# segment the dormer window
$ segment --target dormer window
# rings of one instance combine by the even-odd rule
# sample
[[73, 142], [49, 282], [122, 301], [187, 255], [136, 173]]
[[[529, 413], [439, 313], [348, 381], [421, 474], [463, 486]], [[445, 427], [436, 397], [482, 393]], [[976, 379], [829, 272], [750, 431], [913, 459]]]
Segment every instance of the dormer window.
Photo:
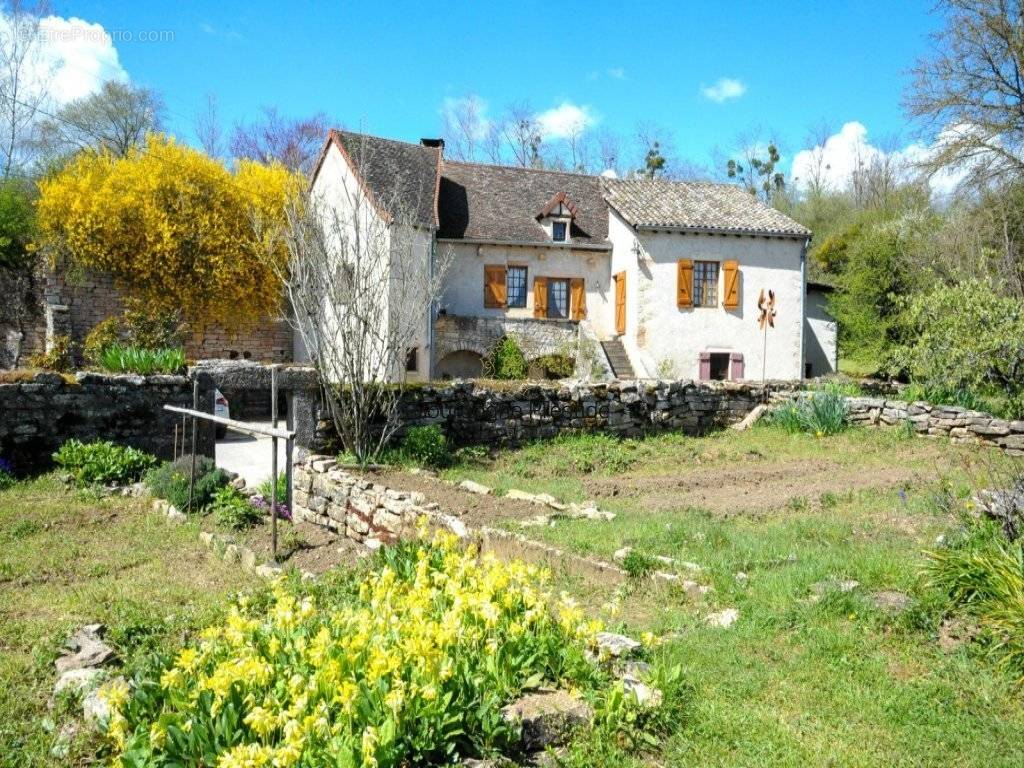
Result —
[[554, 243], [570, 243], [570, 229], [577, 213], [577, 207], [567, 196], [564, 192], [558, 192], [550, 199], [537, 215], [537, 221]]

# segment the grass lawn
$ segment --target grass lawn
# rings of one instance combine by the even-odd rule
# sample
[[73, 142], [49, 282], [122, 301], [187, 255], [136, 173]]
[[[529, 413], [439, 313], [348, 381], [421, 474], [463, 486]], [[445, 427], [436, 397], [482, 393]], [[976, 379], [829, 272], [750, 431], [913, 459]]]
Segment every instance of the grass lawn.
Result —
[[46, 708], [55, 680], [54, 661], [67, 635], [83, 624], [99, 621], [108, 627], [107, 641], [128, 661], [137, 660], [154, 648], [177, 646], [189, 632], [210, 624], [231, 592], [252, 584], [254, 578], [210, 556], [199, 542], [194, 524], [175, 526], [147, 510], [145, 501], [119, 498], [98, 499], [65, 488], [50, 475], [0, 492], [0, 749], [0, 766], [24, 768], [28, 766], [86, 764], [92, 745], [86, 740], [77, 752], [59, 760], [49, 753], [54, 739], [46, 721], [58, 721], [60, 712]]
[[[666, 640], [655, 655], [682, 668], [688, 689], [679, 729], [661, 742], [655, 755], [632, 762], [606, 745], [582, 743], [568, 757], [567, 766], [877, 766], [1007, 766], [1024, 764], [1024, 708], [1011, 676], [970, 644], [943, 650], [938, 639], [943, 603], [920, 583], [923, 552], [952, 522], [933, 501], [944, 491], [965, 494], [988, 460], [978, 449], [901, 435], [901, 431], [854, 430], [822, 440], [761, 427], [700, 438], [672, 435], [624, 442], [598, 436], [562, 439], [488, 457], [470, 452], [447, 476], [475, 479], [493, 487], [545, 491], [567, 499], [593, 499], [618, 515], [612, 522], [564, 521], [527, 532], [569, 550], [608, 559], [623, 545], [703, 565], [699, 579], [715, 588], [706, 601], [692, 600], [680, 588], [633, 579], [623, 586], [565, 574], [562, 585], [594, 611], [616, 597], [622, 606], [617, 628], [635, 636], [649, 629]], [[58, 648], [70, 631], [90, 621], [106, 623], [110, 641], [132, 669], [151, 650], [178, 646], [194, 631], [214, 621], [232, 591], [254, 587], [255, 579], [211, 556], [197, 541], [198, 523], [171, 526], [136, 499], [96, 499], [44, 477], [0, 493], [0, 743], [0, 767], [90, 764], [96, 744], [87, 740], [65, 759], [49, 754], [62, 711], [47, 709]], [[894, 615], [874, 606], [873, 595], [882, 589], [907, 593], [912, 607]], [[856, 579], [858, 589], [813, 599], [812, 584], [827, 579]], [[727, 630], [707, 625], [710, 612], [737, 607], [740, 619]]]
[[[744, 433], [726, 432], [703, 439], [669, 436], [619, 443], [599, 437], [571, 438], [529, 447], [448, 470], [449, 477], [469, 477], [500, 488], [516, 487], [576, 499], [591, 498], [618, 515], [613, 522], [563, 521], [527, 533], [569, 550], [609, 558], [622, 545], [703, 565], [702, 579], [715, 589], [705, 605], [688, 600], [681, 590], [638, 581], [624, 588], [622, 622], [629, 633], [651, 630], [669, 638], [660, 653], [682, 667], [692, 691], [684, 727], [664, 744], [658, 761], [666, 765], [739, 766], [1024, 765], [1024, 708], [1010, 675], [968, 645], [946, 653], [938, 645], [942, 603], [920, 585], [921, 554], [950, 523], [932, 501], [944, 488], [965, 493], [976, 472], [980, 450], [878, 430], [855, 430], [822, 440], [763, 427]], [[893, 616], [874, 606], [872, 594], [897, 589], [915, 599], [910, 609]], [[566, 584], [594, 607], [609, 599], [613, 588], [571, 579]], [[855, 579], [861, 587], [812, 601], [812, 585], [824, 579]], [[729, 630], [707, 626], [707, 614], [728, 607], [739, 608], [740, 618]]]

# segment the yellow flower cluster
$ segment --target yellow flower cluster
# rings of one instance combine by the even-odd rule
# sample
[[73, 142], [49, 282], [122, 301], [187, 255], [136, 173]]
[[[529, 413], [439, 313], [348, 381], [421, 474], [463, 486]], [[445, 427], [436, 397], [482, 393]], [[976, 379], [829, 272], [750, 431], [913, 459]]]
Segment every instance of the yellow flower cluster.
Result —
[[287, 259], [286, 248], [276, 235], [284, 223], [286, 206], [302, 181], [282, 166], [241, 161], [233, 173], [217, 160], [166, 137], [152, 133], [143, 146], [124, 157], [82, 152], [59, 173], [40, 182], [40, 196], [37, 206], [40, 246], [53, 258], [71, 258], [81, 267], [111, 274], [128, 295], [152, 311], [180, 309], [187, 320], [200, 325], [212, 321], [231, 327], [266, 316], [279, 309], [281, 292], [274, 265], [282, 266]]
[[[218, 768], [295, 765], [300, 759], [331, 755], [330, 764], [379, 767], [415, 762], [414, 757], [444, 754], [481, 717], [483, 703], [495, 709], [516, 694], [527, 679], [569, 680], [586, 674], [585, 650], [593, 647], [600, 623], [585, 620], [581, 610], [567, 596], [555, 597], [550, 591], [550, 573], [523, 562], [505, 563], [460, 546], [454, 537], [440, 532], [431, 543], [409, 548], [404, 557], [371, 572], [336, 605], [318, 605], [294, 583], [281, 579], [273, 585], [270, 606], [258, 612], [244, 603], [232, 609], [223, 625], [205, 630], [197, 647], [184, 649], [160, 678], [161, 705], [129, 724], [110, 734], [118, 751], [128, 747], [187, 764], [200, 734], [214, 741], [201, 747], [218, 755]], [[227, 717], [240, 724], [227, 741], [216, 726]], [[188, 723], [192, 739], [168, 738]]]

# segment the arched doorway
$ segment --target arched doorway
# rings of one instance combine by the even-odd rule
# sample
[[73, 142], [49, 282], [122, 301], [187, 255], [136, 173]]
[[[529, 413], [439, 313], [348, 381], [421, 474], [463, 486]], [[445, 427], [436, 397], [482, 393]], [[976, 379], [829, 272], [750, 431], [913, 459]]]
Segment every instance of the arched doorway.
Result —
[[437, 377], [443, 379], [466, 378], [480, 378], [483, 374], [483, 359], [481, 355], [473, 351], [467, 350], [457, 350], [446, 355], [437, 363], [436, 370]]

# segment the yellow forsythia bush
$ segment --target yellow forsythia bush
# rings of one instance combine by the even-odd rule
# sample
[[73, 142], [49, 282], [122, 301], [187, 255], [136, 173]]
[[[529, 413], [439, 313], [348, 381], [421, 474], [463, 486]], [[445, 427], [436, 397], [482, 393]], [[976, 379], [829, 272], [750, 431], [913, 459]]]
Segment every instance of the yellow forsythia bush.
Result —
[[282, 291], [272, 263], [284, 264], [287, 255], [278, 241], [265, 235], [284, 223], [285, 206], [300, 181], [283, 166], [241, 161], [233, 173], [215, 159], [161, 135], [151, 134], [144, 145], [121, 159], [108, 154], [82, 153], [55, 177], [41, 181], [37, 212], [41, 248], [53, 258], [67, 259], [87, 269], [111, 274], [128, 296], [152, 310], [180, 312], [187, 321], [199, 325], [213, 321], [229, 327], [270, 315], [279, 309]]
[[279, 579], [268, 601], [237, 602], [222, 625], [203, 630], [200, 641], [134, 685], [106, 689], [105, 695], [112, 708], [108, 734], [120, 766], [176, 765], [239, 768], [302, 766], [399, 766], [448, 763], [458, 756], [486, 755], [506, 745], [515, 735], [499, 711], [525, 688], [545, 683], [595, 689], [607, 682], [603, 672], [585, 657], [601, 627], [565, 597], [553, 596], [547, 571], [521, 562], [504, 563], [461, 547], [451, 534], [438, 534], [431, 543], [403, 543], [379, 553], [377, 568], [332, 590]]

